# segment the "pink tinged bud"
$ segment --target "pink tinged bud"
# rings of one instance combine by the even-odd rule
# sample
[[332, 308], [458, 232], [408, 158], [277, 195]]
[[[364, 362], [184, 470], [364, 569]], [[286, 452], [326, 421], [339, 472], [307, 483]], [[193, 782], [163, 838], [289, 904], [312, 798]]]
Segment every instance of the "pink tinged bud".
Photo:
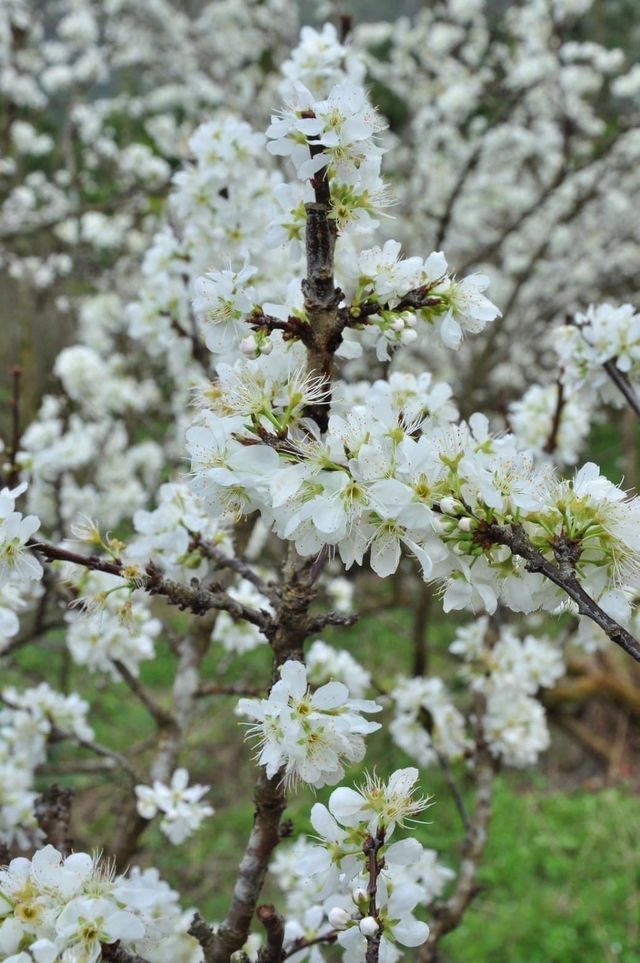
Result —
[[362, 934], [363, 935], [368, 938], [374, 937], [377, 933], [379, 929], [379, 925], [373, 917], [369, 916], [362, 919], [359, 924], [359, 928]]
[[351, 918], [347, 911], [340, 907], [333, 907], [328, 913], [327, 917], [330, 924], [334, 929], [343, 929], [347, 926], [351, 919]]
[[243, 355], [250, 358], [255, 358], [257, 354], [257, 342], [254, 335], [249, 335], [240, 341], [239, 348]]

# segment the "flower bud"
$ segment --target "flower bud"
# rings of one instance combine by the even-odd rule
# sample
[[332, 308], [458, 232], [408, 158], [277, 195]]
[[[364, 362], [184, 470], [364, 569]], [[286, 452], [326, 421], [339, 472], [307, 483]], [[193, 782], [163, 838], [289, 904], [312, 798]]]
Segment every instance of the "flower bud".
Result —
[[350, 921], [351, 918], [347, 911], [340, 907], [334, 907], [328, 912], [327, 917], [330, 924], [334, 929], [344, 929]]
[[446, 496], [440, 500], [439, 505], [441, 511], [446, 514], [450, 515], [457, 514], [459, 503], [451, 496]]
[[364, 936], [369, 938], [375, 936], [379, 929], [379, 924], [373, 917], [369, 916], [362, 919], [359, 924], [359, 929]]
[[255, 358], [257, 354], [257, 341], [254, 335], [249, 335], [241, 340], [239, 346], [240, 352], [246, 357], [251, 358]]
[[398, 317], [392, 322], [391, 326], [392, 330], [396, 332], [402, 332], [405, 328], [405, 324], [404, 320], [400, 317]]
[[452, 526], [455, 526], [455, 522], [448, 518], [444, 518], [439, 516], [434, 516], [432, 520], [432, 527], [435, 532], [440, 535], [445, 535], [450, 533]]
[[458, 525], [459, 529], [464, 532], [470, 532], [472, 527], [472, 520], [468, 516], [464, 516], [458, 520]]
[[409, 344], [415, 341], [418, 337], [418, 333], [414, 329], [408, 328], [404, 328], [406, 329], [402, 332], [401, 339], [402, 344]]
[[354, 902], [358, 905], [364, 902], [368, 902], [369, 897], [367, 891], [363, 888], [358, 888], [353, 891], [352, 895]]
[[265, 338], [260, 345], [260, 353], [263, 355], [271, 355], [273, 348], [273, 341], [269, 338]]

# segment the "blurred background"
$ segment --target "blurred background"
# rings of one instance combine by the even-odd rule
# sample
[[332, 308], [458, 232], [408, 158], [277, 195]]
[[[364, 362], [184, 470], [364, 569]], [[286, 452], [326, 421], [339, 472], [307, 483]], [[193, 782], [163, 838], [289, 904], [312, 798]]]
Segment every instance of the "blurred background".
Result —
[[[409, 185], [391, 230], [425, 252], [443, 247], [453, 268], [490, 274], [507, 322], [485, 343], [481, 335], [442, 374], [452, 381], [463, 414], [483, 405], [506, 428], [509, 406], [554, 366], [540, 332], [594, 300], [636, 301], [639, 261], [637, 89], [617, 95], [614, 77], [631, 72], [640, 52], [640, 7], [637, 0], [462, 3], [46, 2], [25, 5], [0, 0], [0, 62], [13, 96], [0, 105], [0, 437], [11, 425], [12, 380], [8, 370], [19, 364], [21, 375], [21, 413], [25, 426], [36, 414], [45, 394], [62, 389], [53, 368], [57, 352], [91, 329], [93, 311], [108, 304], [117, 333], [126, 305], [140, 296], [140, 265], [165, 212], [173, 177], [189, 157], [188, 140], [199, 122], [235, 110], [261, 130], [278, 99], [278, 70], [303, 26], [330, 18], [349, 28], [355, 44], [366, 53], [367, 83], [390, 125], [389, 144], [398, 148], [389, 176]], [[640, 959], [640, 848], [635, 830], [640, 815], [640, 670], [608, 650], [575, 655], [566, 678], [545, 695], [553, 746], [535, 771], [505, 771], [498, 777], [494, 823], [480, 878], [482, 888], [461, 929], [447, 939], [442, 963], [633, 963]], [[252, 815], [233, 804], [254, 780], [249, 754], [228, 701], [202, 706], [186, 760], [197, 782], [212, 746], [238, 782], [221, 778], [210, 799], [223, 818], [214, 839], [199, 838], [176, 852], [150, 831], [153, 862], [214, 919], [223, 915], [231, 876]], [[448, 675], [457, 686], [447, 653], [460, 619], [444, 617], [432, 590], [401, 573], [382, 591], [366, 572], [358, 582], [364, 617], [338, 640], [367, 665], [373, 650], [376, 679], [388, 686], [398, 668]], [[58, 631], [47, 642], [47, 665], [33, 650], [21, 650], [7, 682], [50, 680], [66, 691], [80, 687], [93, 706], [97, 739], [127, 749], [132, 731], [143, 745], [150, 721], [120, 688], [89, 677], [69, 659]], [[633, 419], [608, 412], [594, 420], [580, 456], [633, 487], [638, 476], [638, 427]], [[430, 822], [419, 830], [452, 866], [459, 860], [460, 827], [440, 772], [429, 771]], [[77, 827], [88, 840], [110, 829], [110, 781], [68, 774], [69, 782], [82, 790]], [[260, 678], [267, 671], [267, 653], [257, 650], [240, 660], [215, 649], [206, 664], [211, 678]], [[171, 681], [172, 655], [167, 640], [159, 658], [144, 666], [142, 680], [160, 697]], [[384, 733], [370, 740], [381, 776], [410, 761]], [[127, 427], [138, 441], [163, 436], [171, 417], [168, 405], [155, 419], [128, 419]], [[305, 827], [312, 794], [299, 794], [290, 811], [297, 827]], [[435, 54], [428, 42], [457, 7], [456, 36], [439, 29]], [[527, 46], [528, 11], [536, 6], [536, 45]], [[551, 125], [558, 135], [551, 158], [543, 136]], [[412, 158], [423, 149], [434, 165], [418, 169]], [[458, 99], [439, 106], [457, 77]]]

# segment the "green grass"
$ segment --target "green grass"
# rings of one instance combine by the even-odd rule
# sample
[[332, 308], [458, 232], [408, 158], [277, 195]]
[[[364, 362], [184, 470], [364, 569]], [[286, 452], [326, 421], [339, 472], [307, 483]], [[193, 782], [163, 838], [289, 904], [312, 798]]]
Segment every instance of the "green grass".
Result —
[[546, 793], [541, 784], [527, 792], [516, 792], [507, 778], [499, 781], [489, 845], [480, 876], [484, 888], [466, 917], [463, 927], [445, 942], [445, 957], [453, 963], [597, 963], [604, 961], [636, 962], [640, 957], [640, 849], [637, 844], [638, 796], [625, 788], [608, 789], [600, 792]]

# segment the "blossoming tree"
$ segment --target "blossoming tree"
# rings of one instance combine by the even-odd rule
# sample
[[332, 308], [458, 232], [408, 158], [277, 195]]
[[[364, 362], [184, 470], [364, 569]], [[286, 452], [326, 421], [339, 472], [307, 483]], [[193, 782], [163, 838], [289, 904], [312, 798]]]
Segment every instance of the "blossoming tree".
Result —
[[[509, 410], [512, 431], [477, 410], [461, 420], [450, 383], [434, 376], [487, 349], [476, 346], [516, 330], [515, 297], [501, 311], [489, 298], [491, 263], [487, 251], [465, 255], [488, 271], [469, 271], [440, 249], [468, 179], [492, 162], [508, 127], [488, 147], [480, 124], [431, 244], [420, 246], [423, 189], [397, 187], [409, 254], [383, 230], [394, 194], [381, 173], [395, 146], [363, 83], [372, 53], [348, 45], [329, 24], [321, 32], [307, 28], [282, 69], [281, 102], [263, 132], [232, 113], [219, 113], [192, 132], [187, 163], [174, 176], [166, 209], [142, 261], [139, 283], [101, 291], [81, 304], [77, 344], [62, 350], [53, 367], [63, 391], [46, 396], [35, 421], [22, 425], [16, 389], [13, 428], [4, 449], [7, 484], [0, 494], [0, 655], [5, 659], [62, 640], [72, 662], [141, 706], [149, 735], [126, 750], [96, 738], [86, 693], [15, 683], [3, 688], [0, 721], [0, 837], [8, 864], [0, 872], [0, 952], [12, 963], [112, 960], [135, 961], [321, 960], [328, 946], [348, 961], [393, 961], [408, 947], [427, 963], [470, 905], [489, 824], [493, 778], [499, 766], [533, 765], [550, 740], [541, 695], [564, 674], [564, 645], [551, 628], [563, 612], [573, 645], [615, 645], [640, 662], [633, 604], [638, 593], [640, 504], [588, 462], [568, 476], [557, 467], [578, 460], [585, 397], [626, 402], [637, 414], [638, 318], [632, 306], [587, 306], [556, 330], [552, 389], [531, 383]], [[220, 922], [180, 908], [179, 897], [153, 868], [129, 868], [152, 824], [176, 847], [220, 817], [182, 763], [202, 706], [217, 696], [231, 699], [255, 751], [254, 821]], [[451, 649], [466, 685], [455, 700], [444, 678], [399, 672], [390, 686], [376, 678], [375, 653], [367, 666], [318, 637], [326, 627], [345, 628], [358, 617], [353, 572], [367, 568], [382, 581], [406, 567], [423, 583], [440, 587], [443, 611], [467, 610], [477, 617], [457, 630]], [[96, 857], [72, 849], [69, 793], [57, 786], [36, 792], [55, 745], [106, 768], [118, 811]], [[411, 833], [411, 824], [427, 806], [428, 766], [444, 771], [464, 832], [463, 858], [454, 873]], [[417, 763], [351, 786], [349, 768], [365, 759], [369, 738], [385, 721], [397, 746]], [[315, 837], [287, 841], [286, 802], [301, 784], [337, 787], [309, 813]], [[261, 646], [271, 654], [262, 679], [230, 683], [210, 652], [241, 656]], [[140, 677], [161, 645], [171, 665], [171, 691], [162, 697]], [[479, 5], [454, 3], [441, 44], [480, 15]], [[481, 222], [476, 229], [507, 252], [499, 282], [532, 274]], [[452, 763], [465, 765], [475, 788], [470, 811], [458, 790]], [[268, 874], [281, 886], [280, 903], [261, 902]], [[545, 366], [527, 352], [515, 364], [520, 382], [530, 360], [537, 376]], [[517, 60], [509, 76], [517, 110], [523, 81]], [[389, 82], [403, 76], [399, 52], [391, 51]], [[552, 170], [539, 188], [550, 197], [561, 186]], [[525, 5], [531, 23], [545, 24], [539, 3]], [[581, 53], [608, 65], [621, 59], [590, 49]], [[486, 391], [487, 411], [494, 416], [496, 382]], [[209, 782], [222, 777], [211, 750]], [[534, 217], [527, 199], [516, 227]], [[460, 83], [483, 70], [474, 60]]]

